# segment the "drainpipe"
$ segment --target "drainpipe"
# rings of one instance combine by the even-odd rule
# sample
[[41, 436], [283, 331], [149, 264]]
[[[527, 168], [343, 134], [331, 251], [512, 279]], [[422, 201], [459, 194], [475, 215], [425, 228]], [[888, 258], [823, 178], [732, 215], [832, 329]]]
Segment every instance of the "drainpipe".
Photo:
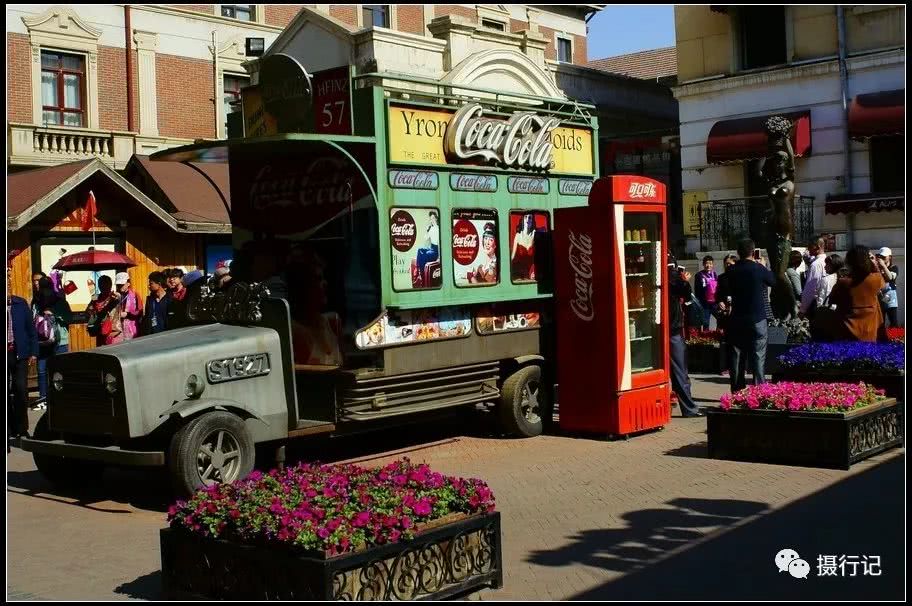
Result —
[[130, 133], [135, 131], [134, 112], [134, 103], [132, 81], [132, 46], [131, 9], [129, 4], [124, 4], [125, 37], [126, 69], [127, 101], [127, 118], [128, 122], [127, 129]]
[[[846, 195], [852, 193], [851, 146], [848, 123], [849, 96], [848, 87], [846, 29], [844, 7], [839, 4], [836, 8], [837, 13], [838, 55], [843, 112], [843, 131], [844, 157], [843, 178]], [[848, 247], [854, 246], [854, 237], [855, 217], [854, 213], [848, 213], [847, 217]]]
[[219, 109], [223, 101], [218, 96], [219, 75], [218, 58], [218, 40], [217, 31], [213, 29], [212, 34], [213, 62], [214, 74], [213, 76], [214, 94], [215, 136], [215, 140], [220, 138], [220, 132]]

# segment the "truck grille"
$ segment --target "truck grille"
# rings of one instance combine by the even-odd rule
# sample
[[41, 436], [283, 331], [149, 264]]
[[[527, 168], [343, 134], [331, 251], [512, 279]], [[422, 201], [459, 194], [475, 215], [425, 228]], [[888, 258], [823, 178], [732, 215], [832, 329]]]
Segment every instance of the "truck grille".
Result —
[[90, 414], [103, 415], [114, 415], [114, 399], [107, 391], [104, 386], [104, 370], [80, 370], [68, 369], [63, 372], [63, 390], [53, 395], [51, 405], [64, 407]]

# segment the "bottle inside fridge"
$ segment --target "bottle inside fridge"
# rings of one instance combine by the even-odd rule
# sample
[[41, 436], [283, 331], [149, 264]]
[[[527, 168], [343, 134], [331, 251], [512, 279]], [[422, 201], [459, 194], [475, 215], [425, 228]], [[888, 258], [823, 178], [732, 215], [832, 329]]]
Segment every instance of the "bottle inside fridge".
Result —
[[[664, 269], [663, 260], [656, 257], [661, 253], [660, 215], [656, 213], [625, 213], [624, 235], [625, 239], [624, 249], [626, 276], [628, 315], [630, 334], [632, 368], [635, 373], [661, 368], [661, 344], [657, 339], [661, 335], [660, 288], [661, 279], [655, 273]], [[630, 238], [626, 238], [629, 230]]]

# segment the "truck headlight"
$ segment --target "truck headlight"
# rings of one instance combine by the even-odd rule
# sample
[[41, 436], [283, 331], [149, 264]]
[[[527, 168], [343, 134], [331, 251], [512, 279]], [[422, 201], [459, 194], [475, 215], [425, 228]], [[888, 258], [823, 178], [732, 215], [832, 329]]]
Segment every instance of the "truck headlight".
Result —
[[114, 394], [118, 388], [118, 383], [117, 379], [114, 375], [110, 373], [106, 373], [104, 377], [105, 388], [110, 394]]
[[185, 394], [187, 398], [193, 399], [201, 396], [205, 388], [205, 384], [195, 373], [188, 376], [185, 387]]
[[52, 385], [56, 391], [62, 391], [63, 387], [63, 375], [59, 372], [54, 372], [52, 376]]

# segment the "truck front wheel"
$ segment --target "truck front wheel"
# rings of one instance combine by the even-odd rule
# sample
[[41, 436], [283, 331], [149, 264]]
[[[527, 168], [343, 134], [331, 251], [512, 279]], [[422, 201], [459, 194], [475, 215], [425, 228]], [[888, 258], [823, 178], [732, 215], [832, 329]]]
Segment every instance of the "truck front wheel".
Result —
[[[104, 463], [33, 453], [33, 460], [39, 472], [54, 485], [72, 488], [78, 487], [89, 488], [98, 482], [104, 470]], [[34, 432], [34, 438], [40, 440], [53, 440], [59, 437], [50, 431], [47, 412], [37, 422]]]
[[508, 433], [522, 437], [533, 437], [541, 434], [543, 429], [541, 414], [545, 410], [544, 401], [545, 394], [541, 387], [541, 370], [539, 366], [532, 365], [520, 368], [505, 380], [501, 389], [501, 400], [498, 405], [498, 410], [502, 428]]
[[200, 488], [217, 483], [229, 483], [245, 477], [253, 470], [255, 458], [254, 443], [242, 419], [232, 413], [221, 411], [212, 411], [195, 418], [173, 435], [169, 449], [168, 464], [177, 491], [188, 496]]

